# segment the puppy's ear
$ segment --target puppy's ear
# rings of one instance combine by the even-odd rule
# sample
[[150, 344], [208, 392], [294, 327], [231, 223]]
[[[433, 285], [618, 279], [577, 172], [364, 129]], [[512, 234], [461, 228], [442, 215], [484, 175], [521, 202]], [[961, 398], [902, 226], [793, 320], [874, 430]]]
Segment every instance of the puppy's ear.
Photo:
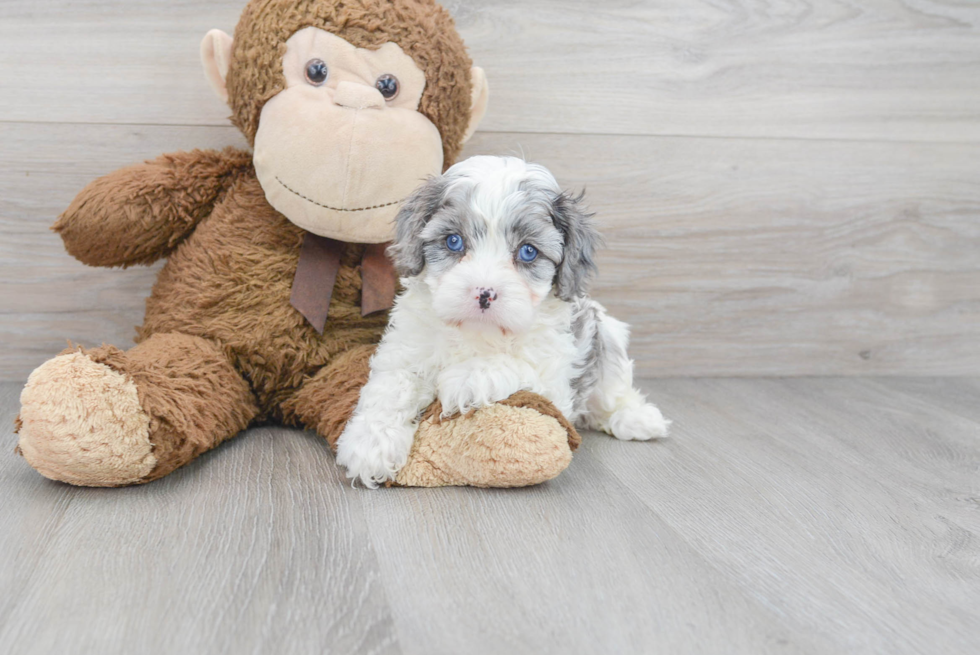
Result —
[[602, 244], [602, 238], [595, 227], [592, 219], [595, 214], [587, 213], [581, 208], [584, 191], [576, 197], [564, 192], [555, 197], [552, 207], [552, 219], [564, 238], [563, 258], [557, 270], [554, 283], [558, 297], [566, 301], [585, 295], [589, 285], [597, 270], [594, 260], [596, 251]]
[[447, 183], [444, 177], [433, 176], [406, 199], [395, 219], [396, 227], [395, 239], [387, 251], [387, 255], [391, 259], [398, 274], [403, 277], [411, 277], [420, 274], [425, 265], [424, 252], [424, 242], [420, 236], [422, 231], [443, 202]]

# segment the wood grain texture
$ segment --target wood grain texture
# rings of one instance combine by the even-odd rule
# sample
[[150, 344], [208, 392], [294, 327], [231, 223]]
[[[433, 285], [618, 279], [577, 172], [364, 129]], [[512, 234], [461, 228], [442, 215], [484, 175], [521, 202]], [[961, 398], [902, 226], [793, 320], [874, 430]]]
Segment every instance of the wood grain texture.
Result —
[[[957, 142], [980, 139], [980, 5], [949, 0], [716, 2], [705, 0], [611, 0], [598, 4], [584, 0], [447, 0], [475, 60], [486, 69], [493, 93], [484, 131], [918, 140]], [[197, 44], [209, 28], [233, 29], [244, 0], [208, 2], [145, 0], [58, 1], [5, 0], [0, 9], [0, 121], [18, 121], [226, 125], [227, 110], [212, 96], [200, 68]]]
[[975, 502], [980, 490], [980, 423], [961, 420], [917, 397], [913, 409], [907, 397], [882, 392], [875, 382], [827, 378], [790, 380], [667, 380], [651, 382], [645, 387], [675, 421], [674, 437], [660, 458], [645, 461], [603, 440], [587, 440], [584, 447], [606, 466], [632, 482], [634, 491], [704, 557], [735, 573], [759, 600], [799, 622], [796, 631], [848, 641], [841, 649], [862, 652], [974, 652], [980, 645], [976, 608], [980, 521]]
[[353, 489], [343, 481], [325, 445], [312, 434], [278, 428], [252, 429], [186, 468], [145, 487], [115, 490], [73, 488], [43, 480], [12, 452], [10, 428], [20, 385], [0, 384], [0, 481], [0, 648], [3, 652], [278, 653], [672, 653], [974, 653], [980, 650], [980, 423], [975, 402], [980, 378], [808, 379], [664, 379], [640, 383], [674, 422], [671, 438], [657, 443], [627, 443], [590, 432], [568, 470], [551, 483], [528, 489]]
[[906, 144], [717, 139], [527, 135], [479, 135], [471, 151], [496, 154], [521, 153], [550, 167], [564, 185], [585, 189], [607, 241], [593, 295], [634, 328], [631, 351], [641, 375], [974, 374], [980, 370], [980, 191], [975, 172], [980, 169], [980, 149], [972, 145]]
[[[166, 151], [243, 143], [199, 71], [198, 41], [209, 28], [232, 30], [244, 0], [208, 2], [144, 0], [4, 0], [0, 12], [0, 378], [0, 448], [0, 652], [367, 653], [509, 652], [957, 653], [980, 653], [980, 382], [978, 378], [659, 379], [643, 385], [674, 423], [671, 440], [633, 445], [590, 433], [568, 471], [551, 483], [527, 490], [355, 490], [345, 483], [323, 442], [310, 434], [270, 427], [253, 429], [158, 483], [122, 490], [77, 489], [43, 480], [13, 453], [11, 427], [23, 378], [71, 338], [85, 344], [128, 344], [159, 266], [121, 271], [85, 268], [67, 256], [48, 226], [78, 191], [95, 176]], [[585, 187], [608, 241], [594, 295], [634, 328], [633, 353], [641, 375], [977, 374], [980, 360], [980, 5], [949, 0], [856, 0], [852, 2], [446, 0], [477, 63], [487, 70], [492, 90], [489, 114], [466, 153], [521, 154], [550, 166], [566, 187]]]
[[0, 296], [0, 379], [23, 380], [32, 369], [65, 347], [67, 339], [86, 345], [110, 343], [126, 348], [135, 336], [134, 327], [142, 322], [145, 301], [161, 264], [127, 269], [98, 269], [83, 266], [68, 255], [50, 227], [56, 217], [89, 181], [123, 166], [154, 157], [166, 151], [247, 145], [235, 128], [171, 128], [156, 126], [100, 126], [78, 125], [0, 124], [0, 139], [6, 139], [0, 176]]
[[[601, 274], [593, 293], [615, 315], [633, 325], [632, 352], [641, 375], [970, 374], [980, 370], [980, 190], [973, 171], [980, 169], [980, 146], [956, 145], [565, 135], [478, 134], [464, 153], [523, 154], [550, 167], [567, 188], [584, 188], [608, 241], [599, 262]], [[86, 268], [68, 256], [48, 225], [88, 181], [117, 167], [172, 150], [243, 143], [233, 128], [137, 126], [0, 124], [8, 166], [0, 169], [0, 296], [0, 378], [19, 381], [71, 339], [84, 344], [130, 344], [158, 266], [121, 271]]]
[[916, 378], [893, 378], [891, 379], [877, 379], [875, 382], [894, 394], [927, 399], [930, 404], [940, 407], [947, 412], [980, 422], [980, 385], [976, 378], [950, 379]]
[[400, 653], [360, 503], [368, 497], [349, 492], [324, 442], [313, 435], [274, 429], [257, 429], [154, 485], [113, 490], [75, 488], [43, 479], [13, 453], [10, 430], [17, 407], [18, 384], [2, 386], [0, 472], [4, 493], [0, 522], [0, 649], [8, 653], [240, 653], [245, 652]]
[[[832, 652], [832, 641], [800, 632], [773, 607], [753, 597], [729, 572], [718, 568], [637, 498], [631, 483], [587, 457], [576, 456], [573, 467], [545, 486], [515, 491], [457, 489], [388, 494], [366, 508], [404, 653], [473, 653], [475, 639], [485, 653], [646, 653], [669, 652], [792, 653]], [[661, 444], [645, 444], [633, 450], [641, 461]], [[610, 438], [592, 433], [585, 438], [606, 441]], [[432, 615], [440, 616], [438, 627], [432, 625]], [[432, 576], [419, 576], [417, 571], [433, 571]], [[390, 539], [392, 530], [402, 538]]]
[[621, 0], [590, 2], [504, 0], [456, 3], [458, 20], [476, 61], [485, 66], [494, 94], [484, 129], [498, 131], [559, 132], [621, 134], [969, 141], [980, 139], [980, 25], [980, 5], [952, 1], [912, 0], [833, 2], [811, 0], [731, 1]]
[[[448, 2], [477, 61], [487, 69], [494, 90], [489, 115], [465, 153], [524, 154], [551, 167], [566, 186], [586, 187], [608, 239], [595, 296], [634, 327], [633, 351], [641, 375], [975, 374], [980, 368], [980, 146], [980, 7], [928, 0], [745, 3], [673, 2], [577, 2]], [[31, 2], [12, 0], [0, 5], [0, 293], [0, 380], [19, 380], [72, 339], [87, 344], [129, 344], [157, 268], [118, 271], [85, 269], [69, 259], [47, 227], [86, 182], [117, 167], [174, 149], [244, 144], [204, 81], [197, 55], [199, 36], [213, 26], [233, 29], [242, 0], [209, 3], [105, 0]]]

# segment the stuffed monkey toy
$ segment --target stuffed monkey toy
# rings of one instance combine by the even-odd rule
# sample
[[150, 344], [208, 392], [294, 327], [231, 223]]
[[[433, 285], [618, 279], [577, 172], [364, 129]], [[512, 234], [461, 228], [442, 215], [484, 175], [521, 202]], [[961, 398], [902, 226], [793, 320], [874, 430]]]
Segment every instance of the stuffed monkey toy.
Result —
[[[333, 447], [367, 378], [369, 359], [385, 327], [397, 282], [384, 253], [399, 205], [419, 183], [451, 165], [484, 113], [489, 93], [483, 72], [473, 66], [448, 12], [430, 0], [250, 0], [232, 36], [212, 29], [201, 45], [205, 74], [253, 149], [180, 152], [116, 171], [87, 185], [54, 225], [68, 252], [86, 265], [126, 267], [168, 258], [149, 296], [133, 349], [72, 347], [33, 371], [22, 393], [18, 450], [41, 475], [79, 486], [123, 486], [157, 480], [255, 423], [273, 421], [315, 430]], [[439, 406], [421, 416], [412, 452], [394, 482], [406, 486], [522, 486], [549, 480], [567, 467], [579, 436], [555, 408], [541, 396], [523, 392], [469, 415], [441, 419]]]

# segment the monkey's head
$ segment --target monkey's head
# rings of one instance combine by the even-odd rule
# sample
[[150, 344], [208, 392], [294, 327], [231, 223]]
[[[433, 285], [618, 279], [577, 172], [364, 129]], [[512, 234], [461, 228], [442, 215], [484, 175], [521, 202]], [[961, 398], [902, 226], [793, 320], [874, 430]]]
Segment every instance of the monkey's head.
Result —
[[489, 92], [483, 70], [473, 66], [450, 15], [432, 0], [250, 0], [232, 37], [217, 29], [207, 34], [200, 48], [206, 74], [216, 93], [230, 105], [233, 121], [253, 145], [255, 172], [270, 204], [292, 222], [313, 233], [348, 242], [379, 243], [393, 238], [395, 216], [402, 201], [424, 180], [449, 168], [485, 112]]

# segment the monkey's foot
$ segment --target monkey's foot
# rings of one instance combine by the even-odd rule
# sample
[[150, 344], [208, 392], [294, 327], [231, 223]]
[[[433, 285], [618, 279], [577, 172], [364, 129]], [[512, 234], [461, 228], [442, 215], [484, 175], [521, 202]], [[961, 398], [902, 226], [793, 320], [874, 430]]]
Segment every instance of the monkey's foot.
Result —
[[430, 407], [419, 426], [408, 461], [395, 478], [395, 484], [403, 486], [430, 487], [445, 486], [518, 487], [538, 484], [553, 478], [566, 469], [572, 458], [572, 451], [580, 444], [580, 437], [574, 428], [550, 402], [537, 394], [521, 391], [504, 401], [475, 411], [469, 415], [440, 419], [442, 408], [437, 402]]
[[55, 357], [43, 364], [32, 373], [21, 395], [21, 410], [18, 422], [19, 450], [31, 466], [47, 478], [83, 486], [117, 486], [135, 483], [147, 476], [157, 463], [149, 437], [150, 419], [141, 406], [136, 386], [132, 380], [81, 352], [72, 352]]

